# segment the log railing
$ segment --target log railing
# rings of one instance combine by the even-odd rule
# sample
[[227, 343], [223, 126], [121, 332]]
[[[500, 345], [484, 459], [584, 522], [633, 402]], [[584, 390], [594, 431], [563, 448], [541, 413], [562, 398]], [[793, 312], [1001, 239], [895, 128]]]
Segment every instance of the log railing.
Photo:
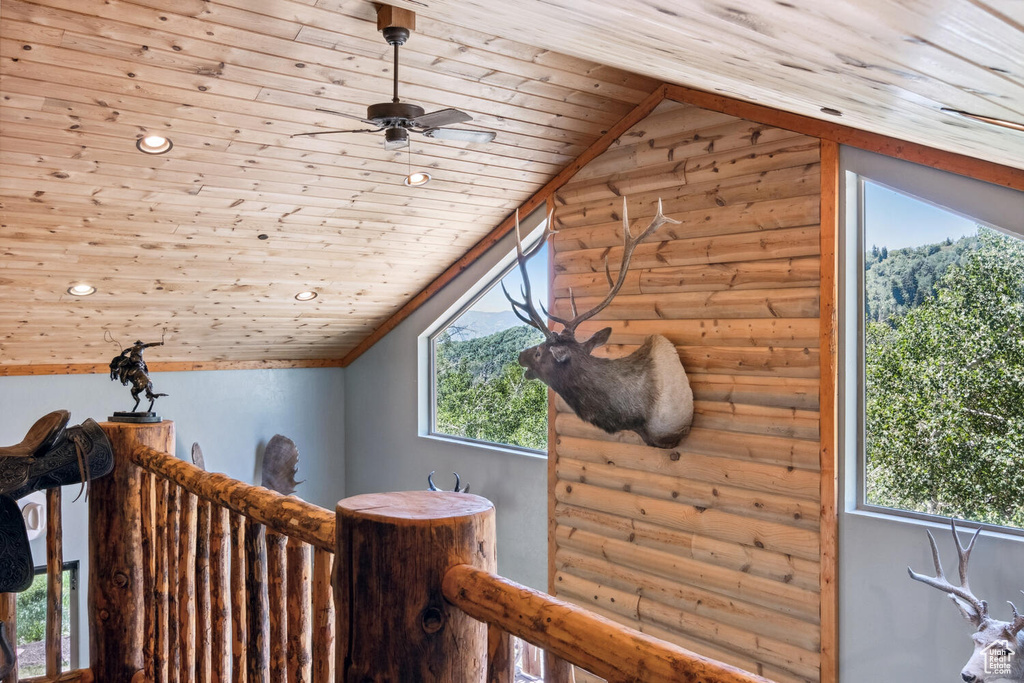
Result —
[[[103, 480], [114, 489], [102, 501], [93, 496], [90, 523], [107, 532], [91, 538], [93, 572], [90, 589], [92, 670], [97, 679], [137, 683], [280, 682], [327, 683], [333, 680], [333, 606], [330, 583], [335, 543], [334, 515], [320, 507], [198, 468], [167, 453], [173, 449], [173, 424], [165, 421], [159, 425], [103, 425], [115, 446], [115, 471]], [[96, 565], [99, 553], [112, 555], [108, 565]]]
[[92, 576], [90, 590], [92, 671], [97, 681], [145, 682], [319, 683], [372, 680], [513, 683], [512, 635], [548, 652], [547, 683], [571, 682], [574, 664], [613, 683], [641, 681], [688, 681], [694, 683], [768, 683], [764, 679], [690, 652], [496, 575], [495, 509], [488, 500], [470, 494], [423, 491], [355, 496], [338, 502], [336, 515], [309, 503], [202, 470], [167, 453], [173, 446], [173, 427], [105, 425], [115, 445], [116, 465], [100, 501], [95, 491], [90, 502]]

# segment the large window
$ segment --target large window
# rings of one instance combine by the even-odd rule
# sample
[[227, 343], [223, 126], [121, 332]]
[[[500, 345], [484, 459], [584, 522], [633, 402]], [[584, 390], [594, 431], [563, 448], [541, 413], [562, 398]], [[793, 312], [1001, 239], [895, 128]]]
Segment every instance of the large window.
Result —
[[[23, 592], [17, 594], [16, 603], [17, 640], [16, 644], [18, 675], [23, 678], [41, 676], [45, 673], [45, 641], [47, 584], [46, 567], [35, 568], [35, 575], [32, 585]], [[62, 670], [77, 669], [78, 635], [78, 616], [76, 607], [78, 603], [78, 562], [64, 563], [62, 583]]]
[[[547, 388], [537, 380], [527, 380], [517, 359], [520, 351], [544, 341], [543, 333], [519, 321], [501, 290], [501, 282], [512, 296], [521, 297], [522, 278], [514, 261], [486, 283], [469, 303], [461, 308], [430, 337], [431, 381], [430, 430], [432, 434], [544, 452], [547, 447]], [[529, 262], [528, 269], [535, 305], [547, 303], [547, 246], [543, 244]]]
[[[1024, 197], [1001, 191], [1002, 202], [1009, 201], [1008, 212], [993, 211], [987, 221], [958, 204], [957, 178], [949, 179], [955, 189], [946, 195], [931, 189], [928, 201], [902, 186], [900, 173], [887, 173], [878, 181], [868, 172], [851, 176], [847, 191], [849, 205], [856, 208], [856, 233], [848, 241], [847, 282], [856, 288], [859, 312], [856, 323], [860, 352], [857, 385], [860, 435], [859, 502], [862, 507], [921, 516], [944, 516], [1018, 529], [1024, 528], [1024, 243]], [[1012, 224], [1014, 203], [1018, 209], [1016, 224]], [[1009, 214], [1012, 221], [992, 222]]]

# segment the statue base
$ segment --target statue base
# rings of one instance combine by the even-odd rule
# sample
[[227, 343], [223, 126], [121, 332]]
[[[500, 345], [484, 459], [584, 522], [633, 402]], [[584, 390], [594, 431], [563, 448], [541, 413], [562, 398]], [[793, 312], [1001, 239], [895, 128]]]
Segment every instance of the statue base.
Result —
[[115, 411], [113, 415], [108, 418], [110, 422], [133, 423], [157, 423], [162, 422], [162, 418], [157, 413], [148, 411], [144, 412], [131, 412]]

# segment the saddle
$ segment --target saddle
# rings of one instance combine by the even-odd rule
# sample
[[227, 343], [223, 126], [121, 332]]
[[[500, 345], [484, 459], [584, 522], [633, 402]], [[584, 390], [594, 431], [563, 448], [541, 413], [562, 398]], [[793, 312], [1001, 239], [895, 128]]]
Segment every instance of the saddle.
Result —
[[108, 474], [113, 467], [113, 453], [111, 444], [95, 420], [87, 419], [81, 425], [66, 427], [71, 415], [67, 410], [58, 410], [45, 415], [34, 423], [20, 444], [0, 448], [0, 592], [19, 592], [28, 588], [33, 580], [34, 566], [23, 518], [16, 501], [32, 492], [77, 483], [86, 484], [89, 480]]

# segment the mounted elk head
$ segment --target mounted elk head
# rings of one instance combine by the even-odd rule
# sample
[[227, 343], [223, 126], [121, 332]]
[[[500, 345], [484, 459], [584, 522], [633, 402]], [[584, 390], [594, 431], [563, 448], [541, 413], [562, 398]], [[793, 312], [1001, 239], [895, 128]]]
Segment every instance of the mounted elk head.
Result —
[[971, 552], [981, 530], [976, 531], [966, 548], [961, 543], [957, 533], [956, 524], [951, 522], [952, 531], [958, 554], [960, 586], [954, 586], [944, 576], [936, 543], [932, 535], [928, 532], [936, 575], [931, 577], [916, 573], [908, 567], [911, 578], [943, 591], [954, 602], [961, 613], [976, 629], [972, 638], [974, 642], [974, 653], [960, 673], [961, 679], [967, 683], [1024, 682], [1024, 614], [1020, 614], [1013, 603], [1009, 602], [1013, 615], [1013, 620], [1009, 622], [994, 619], [989, 616], [987, 602], [974, 596], [968, 584], [968, 564]]
[[546, 322], [533, 305], [526, 264], [554, 231], [551, 227], [551, 214], [544, 236], [524, 254], [517, 219], [516, 228], [518, 265], [523, 278], [522, 301], [515, 300], [503, 289], [518, 318], [546, 335], [544, 343], [522, 351], [518, 359], [528, 379], [538, 378], [561, 396], [580, 418], [610, 433], [625, 430], [635, 431], [649, 446], [672, 448], [689, 432], [693, 417], [693, 394], [673, 343], [661, 335], [649, 335], [638, 350], [623, 358], [609, 359], [592, 356], [593, 350], [607, 342], [612, 331], [608, 326], [584, 341], [577, 341], [575, 331], [581, 323], [594, 317], [610, 304], [623, 285], [633, 252], [637, 245], [666, 223], [679, 223], [663, 215], [660, 199], [656, 216], [641, 234], [632, 237], [624, 198], [623, 203], [623, 253], [617, 279], [613, 282], [606, 258], [605, 271], [610, 290], [604, 300], [590, 310], [579, 314], [571, 288], [568, 295], [573, 318], [565, 319], [543, 312], [563, 328], [557, 333], [548, 329]]

